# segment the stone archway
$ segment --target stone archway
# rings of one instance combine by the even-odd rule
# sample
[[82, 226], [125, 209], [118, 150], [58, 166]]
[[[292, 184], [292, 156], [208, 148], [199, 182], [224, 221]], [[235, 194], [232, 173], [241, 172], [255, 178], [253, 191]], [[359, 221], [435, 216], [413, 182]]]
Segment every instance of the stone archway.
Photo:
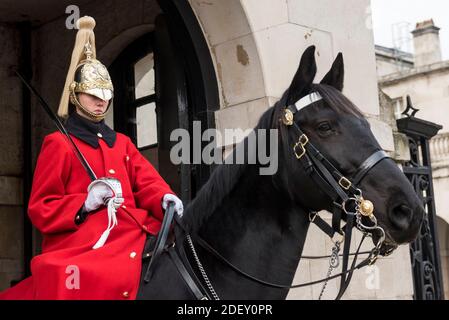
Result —
[[209, 1], [190, 0], [189, 2], [201, 26], [208, 43], [214, 61], [217, 77], [219, 81], [221, 97], [221, 106], [224, 108], [238, 105], [248, 101], [259, 99], [265, 96], [264, 83], [261, 64], [256, 43], [250, 23], [247, 18], [245, 11], [240, 1], [221, 1], [217, 0]]
[[141, 24], [143, 25], [134, 26], [130, 28], [123, 31], [113, 38], [108, 41], [98, 52], [98, 56], [102, 57], [102, 62], [108, 67], [124, 49], [141, 36], [154, 30], [154, 24]]
[[272, 103], [266, 94], [263, 70], [256, 40], [250, 22], [247, 17], [244, 6], [239, 0], [226, 1], [214, 0], [210, 1], [188, 0], [200, 24], [209, 47], [214, 64], [220, 92], [220, 109], [215, 114], [216, 127], [220, 131], [227, 129], [245, 129], [254, 127], [259, 117]]
[[[227, 1], [213, 0], [188, 0], [200, 23], [209, 46], [214, 62], [220, 89], [221, 107], [215, 114], [217, 129], [254, 128], [261, 114], [278, 100], [289, 84], [297, 68], [301, 54], [309, 45], [316, 45], [318, 70], [316, 80], [319, 81], [329, 68], [339, 51], [344, 52], [346, 71], [352, 77], [347, 77], [345, 88], [349, 98], [362, 107], [363, 111], [375, 117], [370, 117], [372, 126], [381, 138], [380, 143], [386, 149], [392, 151], [394, 146], [391, 138], [381, 132], [386, 130], [391, 133], [388, 127], [375, 118], [379, 113], [379, 105], [377, 90], [375, 60], [363, 61], [358, 57], [365, 56], [373, 57], [371, 33], [367, 25], [370, 15], [364, 11], [369, 7], [369, 1], [351, 1], [352, 12], [349, 26], [339, 23], [327, 17], [336, 15], [347, 16], [347, 7], [324, 0], [312, 3], [306, 1], [248, 0], [231, 0]], [[364, 78], [364, 86], [360, 86], [360, 80]], [[358, 45], [353, 46], [356, 38]], [[320, 13], [323, 9], [327, 14]]]

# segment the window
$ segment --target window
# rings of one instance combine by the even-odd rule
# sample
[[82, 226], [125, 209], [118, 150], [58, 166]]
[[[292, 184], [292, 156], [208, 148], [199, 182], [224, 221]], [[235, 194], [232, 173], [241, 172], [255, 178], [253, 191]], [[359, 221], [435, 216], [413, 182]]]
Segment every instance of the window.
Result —
[[154, 57], [153, 53], [149, 53], [144, 57], [137, 62], [134, 67], [135, 89], [135, 98], [137, 99], [142, 98], [148, 95], [154, 95], [155, 93], [154, 63]]
[[[155, 86], [155, 62], [153, 48], [153, 34], [149, 33], [136, 40], [121, 53], [114, 62], [111, 67], [111, 76], [113, 80], [115, 92], [114, 102], [115, 110], [111, 111], [106, 120], [107, 124], [112, 127], [117, 131], [128, 135], [140, 151], [153, 165], [157, 170], [159, 167], [159, 152], [158, 123]], [[113, 122], [115, 126], [111, 126]]]
[[134, 64], [134, 82], [135, 84], [134, 93], [136, 112], [137, 147], [140, 149], [157, 148], [158, 139], [157, 134], [157, 126], [155, 84], [154, 59], [152, 51]]
[[156, 105], [153, 101], [152, 103], [141, 106], [137, 108], [136, 113], [137, 136], [138, 148], [145, 148], [157, 146], [157, 128], [156, 109]]

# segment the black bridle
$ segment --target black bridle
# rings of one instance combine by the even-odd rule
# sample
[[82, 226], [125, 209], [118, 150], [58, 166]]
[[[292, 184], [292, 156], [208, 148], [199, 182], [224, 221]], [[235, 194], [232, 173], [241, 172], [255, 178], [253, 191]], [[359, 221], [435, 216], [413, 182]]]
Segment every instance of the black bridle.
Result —
[[[301, 163], [305, 171], [318, 186], [319, 188], [329, 196], [333, 204], [332, 215], [332, 233], [329, 228], [322, 230], [332, 238], [336, 232], [343, 235], [344, 231], [341, 229], [340, 224], [343, 217], [343, 212], [348, 214], [346, 204], [357, 197], [361, 197], [362, 192], [358, 187], [361, 182], [368, 172], [383, 160], [391, 158], [382, 150], [376, 151], [365, 160], [358, 168], [351, 179], [342, 174], [309, 140], [308, 136], [305, 134], [294, 120], [295, 115], [299, 110], [322, 99], [318, 93], [313, 93], [299, 100], [297, 104], [304, 100], [310, 101], [309, 105], [304, 103], [301, 109], [297, 108], [296, 104], [288, 106], [285, 110], [283, 122], [286, 126], [295, 128], [299, 136], [298, 140], [294, 146], [293, 151], [296, 157]], [[312, 220], [319, 221], [319, 216], [314, 215]], [[321, 227], [324, 224], [320, 223]]]
[[[384, 151], [380, 150], [373, 153], [360, 165], [355, 173], [350, 179], [346, 177], [310, 142], [308, 137], [294, 121], [294, 115], [300, 110], [322, 99], [318, 93], [312, 93], [296, 103], [285, 108], [283, 122], [286, 126], [295, 128], [300, 136], [293, 147], [293, 151], [296, 157], [301, 163], [305, 171], [318, 186], [322, 190], [329, 196], [333, 203], [332, 214], [332, 225], [327, 224], [316, 212], [309, 213], [309, 220], [313, 223], [332, 239], [337, 235], [343, 236], [343, 240], [333, 242], [339, 247], [344, 242], [342, 272], [333, 276], [329, 275], [324, 279], [296, 285], [284, 285], [272, 283], [259, 279], [243, 271], [234, 265], [197, 235], [189, 235], [185, 230], [181, 220], [172, 211], [164, 216], [164, 220], [158, 238], [154, 257], [148, 267], [144, 280], [149, 283], [151, 276], [150, 266], [165, 245], [165, 239], [169, 229], [174, 218], [180, 228], [175, 228], [176, 240], [188, 239], [194, 255], [197, 256], [191, 238], [207, 251], [223, 262], [236, 272], [253, 281], [266, 286], [282, 289], [293, 289], [322, 283], [340, 277], [340, 289], [336, 299], [341, 299], [351, 280], [354, 271], [375, 263], [380, 252], [380, 248], [385, 237], [381, 239], [365, 260], [356, 265], [362, 244], [368, 233], [363, 229], [364, 235], [354, 255], [350, 253], [350, 247], [353, 228], [357, 226], [357, 218], [361, 219], [358, 207], [352, 212], [348, 207], [348, 203], [354, 201], [355, 205], [359, 199], [363, 200], [362, 193], [358, 186], [369, 171], [383, 160], [390, 158]], [[184, 265], [188, 263], [183, 245], [177, 245], [178, 254], [173, 250], [169, 251], [172, 260], [188, 286], [197, 299], [210, 298], [209, 294], [200, 289], [201, 285], [195, 275], [191, 276]], [[348, 268], [350, 254], [354, 256], [352, 266]], [[340, 222], [346, 218], [346, 225], [342, 228]], [[213, 287], [209, 285], [209, 290], [216, 297]], [[209, 282], [208, 278], [203, 276], [205, 282]], [[181, 260], [177, 255], [181, 255]]]
[[[348, 265], [350, 253], [350, 247], [353, 229], [356, 225], [356, 219], [362, 219], [356, 215], [360, 212], [351, 212], [347, 207], [348, 202], [354, 201], [355, 204], [360, 198], [363, 202], [362, 192], [358, 187], [363, 179], [368, 173], [372, 169], [383, 160], [391, 158], [382, 150], [376, 151], [372, 154], [361, 164], [353, 175], [351, 179], [342, 174], [309, 140], [308, 136], [304, 133], [294, 120], [295, 116], [299, 111], [308, 106], [322, 100], [321, 94], [313, 92], [292, 105], [285, 108], [284, 113], [283, 124], [289, 127], [293, 127], [298, 133], [299, 137], [293, 148], [293, 151], [296, 157], [301, 163], [305, 171], [319, 187], [324, 192], [329, 196], [332, 201], [332, 226], [330, 226], [316, 213], [311, 213], [309, 216], [310, 221], [312, 222], [332, 239], [338, 234], [343, 236], [344, 240], [336, 243], [337, 247], [344, 241], [343, 256], [343, 261], [340, 285], [340, 289], [336, 299], [340, 299], [346, 290], [352, 277], [356, 261], [361, 247], [361, 243], [355, 255], [351, 270], [348, 270]], [[360, 264], [362, 265], [371, 264], [375, 263], [380, 252], [380, 248], [385, 238], [385, 232], [379, 227], [377, 228], [383, 231], [383, 236], [375, 247], [370, 253], [367, 259]], [[346, 217], [346, 225], [341, 229], [341, 222], [344, 218], [344, 213]], [[362, 230], [365, 234], [362, 243], [367, 234], [366, 230]], [[371, 211], [371, 217], [374, 217]]]

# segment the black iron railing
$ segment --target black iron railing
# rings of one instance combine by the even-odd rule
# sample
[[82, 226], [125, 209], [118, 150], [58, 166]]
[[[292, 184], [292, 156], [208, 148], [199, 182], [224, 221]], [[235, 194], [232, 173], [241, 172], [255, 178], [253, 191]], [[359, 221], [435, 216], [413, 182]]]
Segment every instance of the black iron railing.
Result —
[[412, 184], [416, 192], [422, 201], [424, 208], [426, 212], [419, 236], [416, 241], [410, 245], [410, 249], [413, 273], [414, 291], [414, 300], [440, 300], [444, 299], [444, 289], [441, 270], [440, 254], [437, 231], [437, 226], [430, 154], [429, 145], [429, 140], [437, 134], [442, 128], [441, 126], [415, 117], [418, 110], [413, 107], [410, 97], [407, 97], [407, 110], [403, 113], [407, 117], [397, 120], [398, 130], [407, 135], [409, 142], [411, 159], [403, 167], [404, 172]]

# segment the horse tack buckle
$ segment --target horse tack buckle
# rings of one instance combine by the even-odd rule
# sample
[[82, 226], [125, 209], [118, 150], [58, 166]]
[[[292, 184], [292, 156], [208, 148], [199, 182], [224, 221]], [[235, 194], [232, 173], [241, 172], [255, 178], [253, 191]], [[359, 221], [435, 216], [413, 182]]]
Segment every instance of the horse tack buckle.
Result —
[[343, 177], [339, 180], [339, 184], [343, 189], [348, 190], [349, 190], [352, 185], [351, 181], [345, 177]]
[[332, 238], [331, 239], [332, 242], [336, 245], [342, 245], [340, 244], [344, 243], [346, 235], [344, 231], [340, 229], [341, 233], [336, 232]]
[[[295, 145], [293, 149], [297, 159], [299, 160], [305, 155], [306, 151], [305, 147], [309, 141], [308, 137], [304, 134], [302, 134], [299, 138], [298, 142]], [[300, 151], [298, 154], [298, 149], [300, 149]]]

